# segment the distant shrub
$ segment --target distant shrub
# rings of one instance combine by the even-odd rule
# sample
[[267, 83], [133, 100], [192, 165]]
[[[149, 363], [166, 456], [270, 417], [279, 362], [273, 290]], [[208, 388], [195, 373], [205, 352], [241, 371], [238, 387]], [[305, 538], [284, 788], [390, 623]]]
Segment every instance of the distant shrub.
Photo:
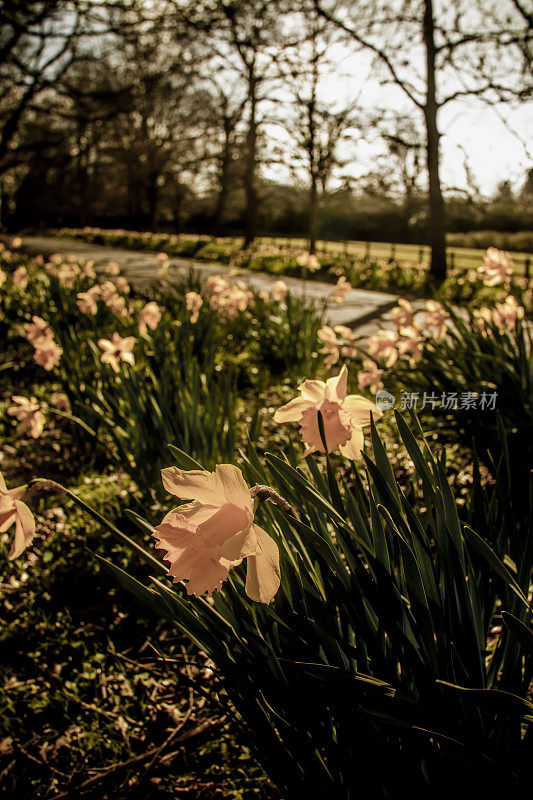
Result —
[[519, 252], [533, 252], [533, 231], [520, 231], [512, 233], [489, 230], [481, 230], [462, 233], [449, 233], [447, 236], [447, 243], [452, 246], [485, 249], [493, 246], [503, 250]]

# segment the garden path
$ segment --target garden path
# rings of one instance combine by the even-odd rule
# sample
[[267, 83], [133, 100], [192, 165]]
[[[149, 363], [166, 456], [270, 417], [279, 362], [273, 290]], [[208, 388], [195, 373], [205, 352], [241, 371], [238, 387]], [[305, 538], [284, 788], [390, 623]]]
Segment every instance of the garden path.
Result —
[[[154, 281], [159, 267], [154, 253], [91, 244], [81, 241], [43, 236], [24, 236], [22, 248], [31, 255], [42, 254], [46, 257], [54, 253], [72, 253], [81, 259], [94, 261], [96, 269], [101, 268], [110, 260], [117, 261], [126, 279], [140, 287]], [[353, 288], [342, 303], [329, 303], [325, 317], [326, 322], [332, 326], [341, 324], [348, 326], [361, 335], [368, 335], [375, 332], [380, 324], [386, 324], [385, 314], [396, 304], [398, 299], [396, 295]], [[278, 276], [243, 269], [236, 271], [217, 263], [198, 262], [193, 259], [171, 257], [168, 277], [170, 281], [186, 276], [191, 269], [202, 279], [215, 274], [223, 274], [234, 280], [242, 280], [256, 291], [270, 291]], [[305, 296], [314, 301], [319, 309], [332, 292], [333, 284], [314, 280], [307, 281], [293, 277], [282, 277], [293, 296]]]

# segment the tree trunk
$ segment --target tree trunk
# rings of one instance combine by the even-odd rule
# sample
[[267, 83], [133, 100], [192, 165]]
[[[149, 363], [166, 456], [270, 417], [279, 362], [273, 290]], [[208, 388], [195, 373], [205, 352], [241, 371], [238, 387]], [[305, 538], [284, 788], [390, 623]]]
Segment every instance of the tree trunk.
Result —
[[182, 206], [184, 197], [184, 193], [180, 190], [182, 189], [178, 187], [175, 195], [174, 208], [174, 232], [178, 234], [182, 231]]
[[17, 131], [22, 114], [34, 95], [35, 89], [35, 83], [26, 90], [16, 109], [11, 114], [6, 121], [0, 135], [0, 174], [8, 170], [11, 165], [9, 161], [6, 157], [9, 153], [11, 143]]
[[76, 163], [78, 184], [79, 212], [79, 220], [78, 218], [79, 227], [84, 228], [87, 224], [88, 201], [89, 189], [89, 178], [88, 171], [90, 159], [90, 145], [84, 150], [83, 142], [84, 134], [87, 133], [87, 127], [80, 123], [78, 127], [78, 140], [77, 144], [78, 150], [77, 165]]
[[317, 130], [316, 129], [316, 89], [318, 81], [317, 61], [315, 59], [314, 66], [312, 95], [307, 107], [308, 142], [307, 146], [309, 163], [309, 170], [311, 178], [309, 196], [309, 254], [315, 254], [318, 231], [318, 202], [317, 179], [317, 171], [318, 161], [316, 147]]
[[221, 161], [219, 183], [219, 191], [215, 213], [215, 235], [220, 238], [223, 234], [224, 226], [224, 218], [227, 198], [229, 187], [229, 174], [231, 159], [231, 127], [228, 121], [225, 119], [225, 136], [224, 147]]
[[221, 174], [220, 186], [217, 201], [215, 213], [215, 235], [218, 237], [222, 237], [224, 232], [224, 220], [227, 196], [228, 194], [228, 187], [227, 176]]
[[150, 174], [147, 187], [146, 188], [146, 192], [148, 207], [148, 213], [149, 223], [151, 231], [157, 231], [158, 223], [159, 198], [158, 175], [156, 174]]
[[256, 183], [256, 158], [257, 136], [256, 109], [256, 102], [255, 87], [252, 80], [250, 88], [250, 119], [246, 139], [246, 160], [244, 176], [244, 184], [246, 199], [246, 222], [244, 246], [246, 248], [252, 244], [256, 236], [257, 232], [258, 201]]
[[80, 202], [79, 225], [82, 229], [88, 224], [89, 198], [89, 183], [88, 166], [86, 165], [82, 171], [80, 177], [79, 192]]
[[437, 117], [438, 107], [436, 95], [435, 54], [433, 5], [432, 0], [425, 0], [423, 24], [424, 41], [426, 54], [427, 88], [426, 102], [424, 108], [427, 143], [427, 166], [429, 189], [429, 241], [431, 248], [431, 259], [430, 274], [440, 281], [446, 277], [445, 211], [440, 179], [440, 168], [439, 145], [440, 136], [437, 125]]
[[316, 176], [312, 174], [309, 197], [309, 254], [315, 254], [316, 250], [316, 244], [318, 232], [318, 196]]
[[132, 171], [128, 166], [127, 173], [127, 215], [130, 220], [132, 219], [136, 212], [136, 208], [135, 207], [137, 195], [135, 190], [134, 181]]

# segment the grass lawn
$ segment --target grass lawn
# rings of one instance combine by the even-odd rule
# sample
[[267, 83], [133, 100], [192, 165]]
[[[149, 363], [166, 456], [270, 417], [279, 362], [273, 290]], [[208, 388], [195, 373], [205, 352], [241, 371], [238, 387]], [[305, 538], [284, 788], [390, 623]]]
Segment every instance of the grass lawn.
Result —
[[[368, 258], [389, 259], [416, 262], [430, 262], [430, 248], [424, 245], [412, 244], [397, 244], [385, 242], [367, 242], [359, 241], [339, 242], [319, 240], [317, 251], [331, 254], [337, 252], [354, 256], [358, 258]], [[449, 263], [459, 269], [468, 269], [478, 267], [483, 261], [485, 250], [480, 249], [449, 246], [447, 250]], [[297, 238], [288, 238], [270, 237], [258, 239], [260, 243], [274, 243], [279, 246], [304, 248], [308, 245], [305, 239]], [[525, 252], [512, 252], [510, 256], [514, 264], [516, 273], [521, 275], [525, 273], [526, 259], [533, 261], [533, 255]]]

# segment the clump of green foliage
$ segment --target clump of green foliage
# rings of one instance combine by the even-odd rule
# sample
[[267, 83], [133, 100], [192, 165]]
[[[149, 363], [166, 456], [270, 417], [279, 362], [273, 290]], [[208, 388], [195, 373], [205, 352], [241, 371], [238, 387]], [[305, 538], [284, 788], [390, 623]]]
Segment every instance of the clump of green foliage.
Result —
[[[527, 697], [533, 676], [530, 589], [533, 549], [531, 533], [512, 512], [512, 500], [506, 496], [509, 473], [505, 459], [498, 460], [497, 489], [484, 488], [476, 466], [471, 500], [466, 509], [457, 506], [445, 475], [445, 453], [433, 453], [418, 428], [419, 443], [401, 416], [397, 415], [398, 430], [415, 467], [407, 485], [397, 480], [375, 427], [372, 431], [374, 459], [366, 458], [364, 472], [354, 466], [340, 482], [328, 460], [323, 471], [311, 456], [303, 470], [293, 453], [267, 455], [265, 465], [250, 445], [245, 467], [249, 482], [274, 486], [295, 508], [290, 513], [265, 502], [258, 513], [259, 522], [277, 542], [281, 553], [282, 587], [272, 605], [252, 605], [245, 595], [241, 571], [233, 569], [225, 589], [211, 600], [185, 598], [182, 587], [169, 585], [164, 564], [151, 581], [140, 580], [107, 560], [118, 581], [160, 615], [172, 621], [208, 654], [224, 678], [224, 685], [271, 777], [288, 796], [350, 798], [356, 792], [368, 797], [424, 796], [430, 791], [439, 797], [473, 787], [518, 793], [529, 784], [528, 758], [532, 704]], [[174, 451], [180, 468], [200, 467], [187, 456]]]
[[[495, 289], [488, 290], [476, 271], [450, 267], [446, 278], [442, 283], [431, 280], [428, 264], [394, 258], [362, 257], [347, 251], [335, 250], [319, 253], [320, 267], [319, 271], [303, 273], [298, 261], [299, 247], [270, 245], [260, 242], [243, 251], [240, 241], [232, 239], [218, 239], [187, 234], [180, 235], [144, 232], [112, 231], [90, 228], [86, 229], [62, 229], [54, 233], [67, 238], [77, 238], [93, 244], [118, 246], [155, 252], [163, 250], [167, 255], [219, 263], [281, 276], [286, 275], [335, 283], [340, 275], [345, 275], [354, 287], [376, 291], [393, 292], [416, 297], [433, 297], [444, 301], [480, 304], [488, 297], [494, 300], [500, 299], [500, 291]], [[518, 274], [514, 279], [514, 291], [528, 309], [532, 303], [530, 282]]]

